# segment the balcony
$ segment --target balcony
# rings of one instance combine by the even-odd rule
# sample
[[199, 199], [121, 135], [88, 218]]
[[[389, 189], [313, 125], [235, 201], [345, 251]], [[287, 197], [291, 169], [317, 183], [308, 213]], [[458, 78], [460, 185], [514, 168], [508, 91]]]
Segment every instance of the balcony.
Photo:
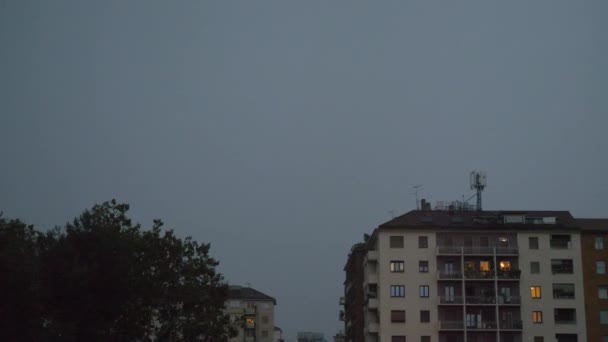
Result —
[[378, 260], [378, 256], [379, 254], [377, 250], [370, 250], [366, 253], [364, 261], [365, 263], [372, 262], [377, 262]]
[[496, 304], [496, 298], [493, 296], [467, 296], [466, 299], [466, 304], [483, 305], [492, 305]]
[[440, 329], [441, 330], [463, 330], [464, 328], [464, 322], [462, 321], [439, 321]]
[[368, 310], [377, 310], [378, 308], [379, 303], [377, 298], [368, 298], [367, 301], [367, 306]]
[[473, 321], [471, 322], [467, 322], [467, 330], [494, 330], [498, 327], [495, 321]]
[[522, 330], [522, 321], [520, 320], [510, 320], [508, 321], [501, 321], [499, 325], [501, 330]]
[[439, 271], [438, 274], [438, 279], [441, 280], [461, 280], [462, 278], [462, 273], [461, 273], [458, 271], [452, 271], [448, 272], [444, 271]]
[[464, 247], [442, 246], [437, 246], [437, 255], [462, 255], [460, 254], [469, 255], [495, 255], [493, 254], [506, 256], [511, 255], [518, 255], [518, 247]]
[[462, 296], [447, 296], [443, 295], [445, 296], [439, 296], [439, 304], [442, 305], [462, 305], [463, 301], [463, 300]]
[[498, 279], [503, 280], [520, 280], [521, 270], [517, 269], [512, 269], [510, 270], [499, 270], [497, 276], [498, 274]]
[[498, 304], [501, 305], [520, 305], [521, 303], [521, 298], [522, 297], [513, 295], [509, 296], [500, 296], [499, 294], [498, 300]]
[[379, 326], [378, 322], [369, 322], [367, 325], [367, 329], [368, 333], [373, 334], [378, 333], [379, 331]]
[[379, 274], [375, 273], [368, 272], [366, 275], [366, 279], [365, 283], [368, 284], [378, 284], [378, 275]]
[[494, 278], [494, 272], [492, 271], [483, 271], [472, 269], [466, 269], [464, 274], [466, 279], [483, 280], [493, 280]]

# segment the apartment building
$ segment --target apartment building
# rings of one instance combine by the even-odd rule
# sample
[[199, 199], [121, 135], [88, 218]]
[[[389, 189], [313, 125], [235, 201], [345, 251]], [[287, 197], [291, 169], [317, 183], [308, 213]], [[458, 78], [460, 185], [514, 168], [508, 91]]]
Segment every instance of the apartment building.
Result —
[[274, 318], [274, 307], [277, 303], [275, 299], [261, 292], [250, 287], [232, 286], [229, 287], [228, 299], [226, 305], [226, 314], [230, 315], [231, 320], [237, 328], [239, 334], [228, 341], [230, 342], [274, 342], [275, 331]]
[[583, 270], [584, 278], [587, 333], [589, 341], [608, 342], [608, 273], [606, 267], [608, 259], [608, 219], [577, 219], [582, 229], [581, 241], [582, 247]]
[[478, 342], [493, 341], [500, 342], [543, 341], [558, 342], [587, 341], [581, 246], [581, 229], [576, 219], [567, 211], [478, 211], [414, 210], [385, 223], [375, 229], [366, 245], [363, 267], [364, 309], [364, 321], [363, 326], [365, 341], [400, 342]]
[[366, 255], [366, 245], [363, 243], [357, 243], [352, 247], [345, 266], [346, 278], [344, 284], [344, 297], [340, 297], [340, 305], [343, 305], [343, 311], [340, 312], [340, 319], [345, 322], [345, 342], [365, 342], [363, 327], [364, 327], [364, 289], [363, 284], [364, 276], [364, 259]]

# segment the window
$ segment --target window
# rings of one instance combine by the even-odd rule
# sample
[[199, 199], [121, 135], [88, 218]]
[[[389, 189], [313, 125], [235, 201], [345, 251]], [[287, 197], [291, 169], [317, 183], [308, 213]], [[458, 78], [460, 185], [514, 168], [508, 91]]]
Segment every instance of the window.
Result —
[[595, 237], [595, 249], [598, 250], [603, 250], [604, 248], [604, 241], [603, 236], [597, 236], [599, 237]]
[[578, 335], [576, 334], [555, 334], [555, 342], [577, 342], [578, 340]]
[[269, 323], [269, 317], [265, 315], [266, 316], [262, 316], [262, 323], [266, 324]]
[[606, 266], [605, 261], [596, 261], [596, 273], [599, 274], [605, 274], [606, 272]]
[[428, 248], [428, 237], [426, 236], [419, 236], [418, 239], [418, 247], [421, 248]]
[[537, 249], [539, 248], [538, 237], [529, 237], [529, 249]]
[[390, 272], [394, 273], [397, 272], [403, 272], [404, 270], [404, 262], [402, 261], [390, 261]]
[[419, 272], [423, 273], [427, 273], [429, 271], [428, 262], [428, 261], [421, 260], [420, 262], [419, 260]]
[[555, 308], [554, 311], [554, 315], [555, 323], [558, 324], [565, 324], [576, 323], [576, 310], [572, 308]]
[[544, 337], [542, 336], [535, 336], [534, 338], [534, 342], [544, 342]]
[[556, 299], [574, 299], [575, 297], [575, 291], [574, 284], [553, 284], [553, 298]]
[[600, 323], [603, 325], [608, 325], [608, 311], [600, 311]]
[[403, 310], [392, 310], [391, 313], [391, 322], [405, 322], [406, 320], [405, 311]]
[[405, 297], [405, 286], [403, 285], [391, 285], [390, 289], [391, 293], [391, 297]]
[[406, 337], [404, 336], [392, 336], [391, 338], [391, 342], [406, 342]]
[[488, 261], [480, 261], [480, 271], [485, 272], [491, 271], [490, 270], [490, 262]]
[[537, 261], [532, 261], [534, 262], [530, 262], [530, 266], [531, 274], [539, 274], [540, 272], [540, 263]]
[[510, 261], [500, 261], [499, 264], [500, 270], [503, 271], [507, 271], [511, 270], [511, 266]]
[[535, 299], [541, 298], [541, 287], [539, 286], [532, 286], [531, 289], [531, 297]]
[[268, 336], [268, 331], [266, 330], [262, 330], [261, 335], [263, 337], [267, 338]]
[[480, 247], [489, 247], [489, 238], [487, 237], [480, 237], [479, 240]]
[[543, 321], [542, 315], [542, 311], [533, 311], [532, 314], [532, 322], [535, 323], [542, 323]]
[[419, 341], [424, 342], [431, 342], [431, 337], [429, 336], [421, 336], [421, 340]]
[[390, 248], [403, 248], [404, 246], [404, 240], [403, 236], [390, 236], [390, 240], [389, 242]]
[[427, 285], [421, 285], [419, 288], [420, 297], [429, 297], [429, 286]]
[[430, 311], [428, 310], [421, 310], [420, 313], [420, 322], [422, 323], [426, 323], [430, 322]]
[[509, 247], [509, 242], [508, 238], [504, 237], [499, 237], [498, 241], [499, 245], [499, 247]]
[[601, 299], [608, 299], [608, 286], [604, 285], [598, 287], [598, 298]]
[[240, 307], [240, 302], [238, 301], [231, 301], [230, 300], [229, 305], [232, 308], [236, 308]]
[[571, 259], [552, 259], [551, 261], [551, 265], [552, 273], [555, 274], [573, 274], [573, 260]]
[[571, 239], [570, 235], [551, 235], [550, 246], [551, 248], [556, 249], [566, 249], [570, 248]]

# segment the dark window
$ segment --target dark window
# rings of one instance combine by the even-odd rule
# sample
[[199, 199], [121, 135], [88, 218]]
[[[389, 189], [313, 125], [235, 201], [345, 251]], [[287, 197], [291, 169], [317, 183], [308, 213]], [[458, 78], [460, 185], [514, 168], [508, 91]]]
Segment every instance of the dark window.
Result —
[[406, 320], [405, 311], [403, 310], [392, 310], [391, 313], [391, 322], [405, 322]]
[[268, 331], [266, 330], [262, 330], [261, 336], [264, 337], [268, 337]]
[[567, 308], [558, 308], [554, 309], [554, 316], [555, 322], [556, 324], [569, 323], [576, 323], [576, 311], [575, 309]]
[[419, 287], [420, 297], [429, 297], [429, 286], [425, 285], [422, 285]]
[[542, 336], [535, 336], [534, 338], [534, 342], [544, 342], [544, 337]]
[[507, 237], [499, 237], [498, 241], [499, 243], [499, 247], [509, 247], [509, 241]]
[[578, 336], [577, 334], [555, 334], [555, 341], [558, 342], [577, 342]]
[[552, 259], [551, 261], [551, 265], [552, 273], [555, 274], [572, 274], [573, 272], [573, 260], [571, 259]]
[[428, 310], [421, 310], [420, 313], [420, 322], [425, 323], [431, 322], [430, 321], [430, 311]]
[[421, 336], [421, 342], [431, 342], [431, 337], [429, 336]]
[[595, 237], [595, 249], [598, 250], [603, 250], [604, 248], [604, 241], [603, 236], [597, 236], [599, 237]]
[[531, 263], [530, 261], [530, 266], [531, 272], [532, 274], [536, 274], [540, 273], [540, 263], [537, 261], [532, 261]]
[[473, 244], [472, 237], [464, 237], [464, 247], [471, 248]]
[[575, 297], [575, 289], [574, 284], [553, 284], [553, 298], [558, 299], [574, 299]]
[[391, 285], [390, 288], [391, 293], [391, 297], [404, 297], [405, 295], [405, 286], [403, 285]]
[[404, 272], [404, 262], [402, 261], [390, 261], [390, 271], [391, 273], [400, 272]]
[[419, 248], [428, 248], [428, 237], [426, 236], [419, 236], [418, 238], [418, 242]]
[[489, 245], [489, 238], [487, 237], [480, 237], [480, 247], [488, 247]]
[[404, 336], [392, 336], [391, 338], [391, 342], [406, 342], [406, 337]]
[[404, 240], [403, 236], [390, 236], [390, 248], [403, 248], [404, 246]]
[[262, 323], [266, 324], [269, 323], [269, 317], [267, 316], [262, 316]]
[[558, 249], [565, 249], [570, 248], [571, 239], [570, 235], [551, 235], [550, 246], [551, 248]]
[[539, 248], [538, 237], [529, 237], [529, 248], [532, 249], [537, 249]]
[[419, 260], [419, 272], [423, 273], [427, 273], [429, 271], [428, 266], [428, 261], [421, 260], [420, 262]]

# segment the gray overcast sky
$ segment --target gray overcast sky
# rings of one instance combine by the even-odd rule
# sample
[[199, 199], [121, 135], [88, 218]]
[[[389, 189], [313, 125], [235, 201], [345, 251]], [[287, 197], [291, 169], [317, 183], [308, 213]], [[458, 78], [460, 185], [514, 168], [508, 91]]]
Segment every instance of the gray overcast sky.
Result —
[[468, 172], [476, 168], [489, 172], [484, 201], [486, 209], [565, 209], [580, 217], [608, 216], [607, 162], [608, 91], [608, 1], [387, 1], [383, 2], [343, 1], [4, 1], [0, 2], [0, 208], [7, 217], [20, 217], [45, 229], [66, 222], [93, 204], [114, 198], [132, 204], [132, 217], [148, 227], [157, 216], [178, 233], [211, 243], [213, 255], [221, 261], [220, 269], [232, 284], [248, 283], [278, 300], [276, 323], [292, 339], [299, 330], [321, 331], [331, 336], [340, 329], [338, 299], [343, 292], [343, 269], [350, 246], [389, 217], [388, 211], [404, 212], [415, 207], [412, 185], [424, 185], [423, 195], [432, 200], [455, 200], [468, 193]]

